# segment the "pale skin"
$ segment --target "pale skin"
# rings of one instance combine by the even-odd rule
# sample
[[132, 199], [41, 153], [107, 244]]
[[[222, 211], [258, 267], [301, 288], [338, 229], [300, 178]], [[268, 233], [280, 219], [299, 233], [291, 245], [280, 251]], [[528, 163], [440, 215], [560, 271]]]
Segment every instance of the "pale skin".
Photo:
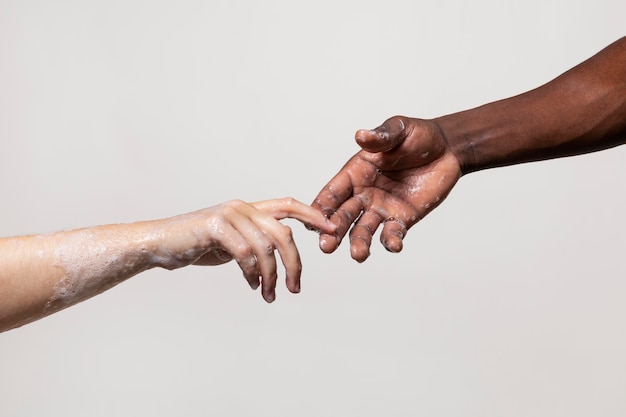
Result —
[[141, 272], [158, 267], [171, 270], [191, 265], [217, 265], [235, 260], [243, 272], [244, 277], [252, 289], [261, 288], [263, 298], [268, 302], [274, 302], [278, 271], [275, 250], [279, 255], [285, 270], [286, 287], [293, 293], [300, 293], [301, 259], [289, 227], [277, 221], [286, 218], [294, 218], [321, 232], [333, 233], [336, 227], [319, 211], [292, 198], [285, 198], [251, 203], [236, 200], [190, 213], [164, 219], [98, 226], [43, 235], [0, 238], [0, 332], [12, 329], [39, 319], [97, 295]]
[[606, 149], [626, 143], [626, 37], [618, 40], [587, 60], [544, 85], [528, 92], [473, 109], [428, 120], [399, 116], [390, 118], [376, 129], [356, 131], [355, 140], [361, 148], [321, 190], [312, 205], [325, 213], [337, 227], [336, 233], [320, 235], [320, 249], [328, 253], [333, 252], [349, 230], [351, 257], [361, 263], [368, 258], [373, 235], [382, 224], [380, 241], [389, 252], [401, 252], [403, 240], [409, 229], [442, 203], [461, 177], [475, 171], [496, 167], [580, 154]]

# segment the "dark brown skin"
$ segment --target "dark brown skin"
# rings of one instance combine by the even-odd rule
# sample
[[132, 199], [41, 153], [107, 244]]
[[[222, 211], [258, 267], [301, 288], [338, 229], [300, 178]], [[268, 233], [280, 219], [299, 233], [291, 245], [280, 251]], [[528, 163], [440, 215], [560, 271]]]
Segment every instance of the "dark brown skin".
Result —
[[541, 87], [520, 95], [461, 112], [429, 120], [397, 116], [390, 118], [375, 130], [357, 130], [355, 138], [362, 150], [355, 154], [318, 194], [312, 205], [321, 210], [338, 226], [336, 234], [320, 234], [320, 248], [327, 253], [334, 252], [349, 229], [351, 257], [360, 263], [369, 256], [372, 237], [382, 223], [380, 239], [385, 248], [392, 252], [401, 252], [403, 245], [402, 240], [409, 229], [443, 201], [461, 176], [478, 170], [586, 153], [605, 149], [626, 143], [626, 36], [610, 45], [594, 56]]

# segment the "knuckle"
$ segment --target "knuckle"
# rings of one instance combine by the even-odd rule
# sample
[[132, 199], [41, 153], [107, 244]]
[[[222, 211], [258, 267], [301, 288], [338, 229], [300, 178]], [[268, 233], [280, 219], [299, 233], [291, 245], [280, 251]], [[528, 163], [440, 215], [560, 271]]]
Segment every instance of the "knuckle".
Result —
[[278, 236], [281, 241], [290, 242], [294, 241], [293, 240], [293, 233], [292, 228], [286, 225], [282, 225], [279, 232], [279, 236]]
[[253, 251], [250, 245], [246, 244], [242, 245], [240, 245], [236, 247], [233, 251], [233, 255], [238, 259], [246, 260], [246, 259], [254, 257], [253, 252]]
[[275, 246], [272, 239], [265, 235], [260, 235], [256, 244], [255, 245], [255, 251], [262, 255], [269, 255], [273, 253], [275, 249]]
[[360, 224], [355, 224], [349, 233], [350, 238], [358, 238], [366, 241], [371, 239], [373, 235], [373, 231], [371, 229], [368, 225]]
[[232, 205], [232, 202], [228, 202], [222, 207], [221, 212], [223, 217], [228, 218], [234, 215], [238, 210], [236, 206]]
[[342, 207], [340, 207], [336, 212], [339, 216], [343, 217], [346, 222], [351, 223], [355, 220], [355, 216], [354, 216], [348, 211]]
[[237, 209], [247, 204], [243, 200], [237, 199], [233, 199], [235, 200], [231, 200], [226, 203], [225, 202], [226, 207]]

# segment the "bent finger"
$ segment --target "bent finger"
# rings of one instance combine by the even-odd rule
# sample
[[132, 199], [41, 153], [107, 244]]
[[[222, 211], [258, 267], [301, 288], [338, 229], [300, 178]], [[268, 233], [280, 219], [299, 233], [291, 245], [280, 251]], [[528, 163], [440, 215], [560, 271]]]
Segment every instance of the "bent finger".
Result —
[[293, 239], [292, 229], [282, 224], [280, 229], [272, 232], [272, 236], [274, 239], [274, 243], [279, 253], [283, 265], [285, 269], [285, 277], [286, 285], [290, 292], [295, 293], [299, 293], [301, 289], [301, 279], [302, 265], [300, 255]]
[[352, 224], [358, 217], [363, 209], [363, 206], [359, 198], [352, 197], [339, 207], [330, 218], [331, 222], [336, 225], [336, 230], [334, 234], [320, 234], [320, 249], [326, 253], [332, 253], [339, 245]]
[[[222, 227], [222, 231], [225, 238], [221, 239], [219, 243], [224, 251], [230, 256], [235, 259], [243, 273], [244, 277], [252, 289], [258, 288], [260, 284], [259, 277], [260, 272], [258, 268], [258, 263], [255, 255], [247, 239], [242, 236], [238, 230], [230, 223], [226, 222]], [[217, 253], [215, 249], [211, 251], [214, 255]]]
[[382, 230], [380, 239], [382, 244], [389, 252], [398, 253], [403, 249], [403, 238], [406, 236], [407, 228], [405, 224], [399, 220], [391, 218], [386, 220]]
[[367, 210], [363, 214], [357, 221], [350, 232], [350, 245], [351, 257], [358, 262], [364, 262], [369, 257], [372, 238], [383, 219], [379, 214], [373, 211]]
[[302, 267], [299, 253], [294, 241], [291, 229], [277, 220], [269, 214], [250, 205], [240, 207], [241, 212], [248, 216], [247, 221], [239, 221], [238, 229], [249, 241], [257, 258], [262, 279], [262, 292], [266, 301], [271, 302], [275, 300], [275, 290], [277, 278], [277, 264], [274, 250], [278, 250], [285, 269], [287, 287], [292, 292], [297, 293], [300, 289], [300, 280]]
[[[254, 221], [256, 222], [257, 226], [264, 230], [266, 234], [271, 240], [273, 246], [279, 253], [283, 265], [285, 269], [285, 279], [287, 287], [292, 293], [296, 293], [300, 292], [301, 284], [301, 277], [302, 265], [300, 255], [294, 240], [291, 228], [282, 224], [273, 218], [269, 217], [256, 217]], [[267, 288], [273, 292], [276, 284], [276, 273], [272, 276], [268, 277], [267, 285], [272, 288]], [[272, 258], [274, 262], [274, 270], [276, 267], [276, 260], [272, 250]], [[264, 277], [263, 285], [264, 291], [266, 286], [265, 278]], [[261, 267], [263, 271], [263, 264]]]

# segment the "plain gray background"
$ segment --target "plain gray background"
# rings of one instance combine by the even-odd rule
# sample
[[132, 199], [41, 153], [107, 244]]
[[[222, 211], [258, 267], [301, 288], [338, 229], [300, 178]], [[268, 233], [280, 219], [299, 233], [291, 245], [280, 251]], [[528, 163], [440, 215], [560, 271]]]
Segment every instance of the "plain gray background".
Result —
[[[402, 254], [386, 253], [376, 239], [371, 258], [362, 265], [351, 260], [346, 243], [330, 256], [317, 250], [317, 236], [290, 219], [304, 264], [302, 294], [288, 294], [282, 281], [273, 306], [249, 289], [236, 265], [146, 272], [96, 298], [32, 324], [0, 335], [0, 415], [8, 417], [43, 415], [62, 416], [556, 416], [626, 416], [626, 268], [624, 258], [626, 147], [596, 154], [480, 172], [463, 178], [442, 206], [409, 231]], [[308, 203], [357, 149], [354, 130], [374, 127], [394, 114], [428, 118], [465, 109], [538, 87], [624, 35], [625, 2], [619, 1], [314, 1], [34, 1], [0, 1], [0, 218], [3, 237], [170, 216], [237, 198], [252, 201], [289, 195]]]

